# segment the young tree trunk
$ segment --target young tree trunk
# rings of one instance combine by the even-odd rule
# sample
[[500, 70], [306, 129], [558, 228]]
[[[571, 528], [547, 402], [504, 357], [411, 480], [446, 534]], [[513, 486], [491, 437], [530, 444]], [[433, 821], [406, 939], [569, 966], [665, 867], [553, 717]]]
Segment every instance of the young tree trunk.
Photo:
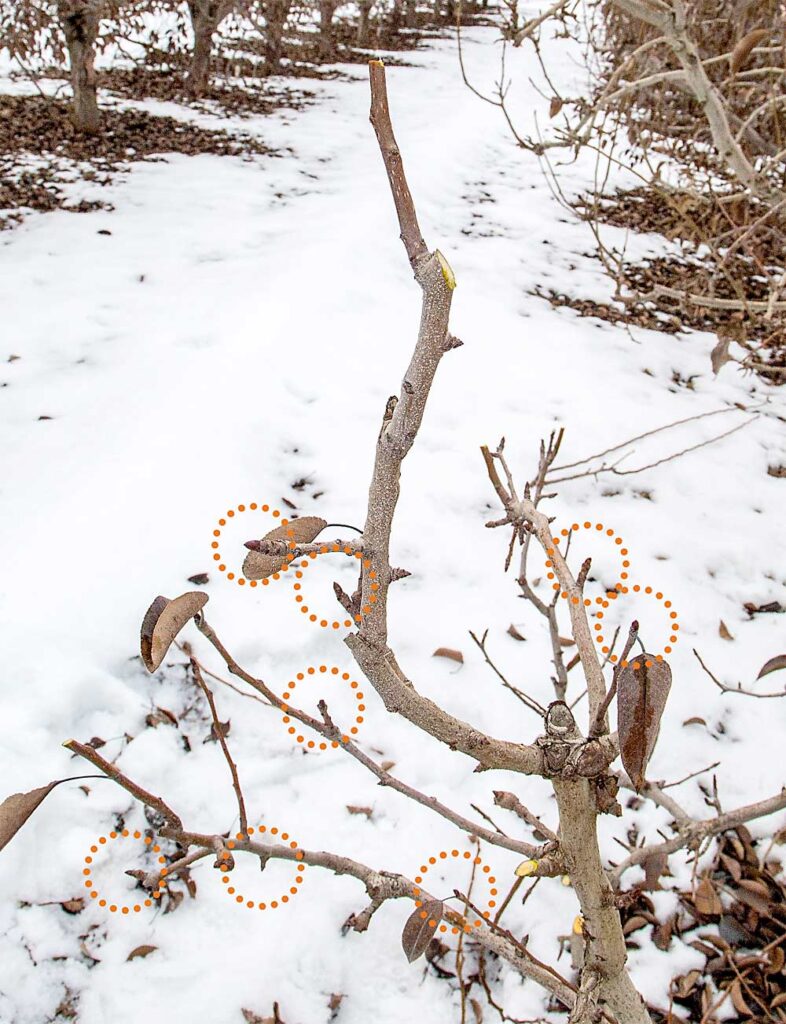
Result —
[[356, 42], [359, 47], [367, 47], [369, 43], [370, 33], [370, 14], [373, 0], [359, 0], [359, 17]]
[[585, 951], [582, 969], [582, 986], [591, 978], [594, 985], [594, 999], [600, 1007], [607, 1007], [623, 1024], [652, 1024], [651, 1018], [641, 997], [634, 987], [626, 968], [627, 955], [619, 911], [616, 906], [613, 890], [603, 869], [597, 839], [597, 811], [591, 782], [586, 779], [555, 779], [553, 784], [559, 810], [560, 826], [560, 845], [572, 884], [576, 892], [584, 921]]
[[321, 60], [330, 61], [335, 57], [336, 51], [335, 33], [333, 19], [337, 5], [337, 0], [320, 0], [319, 6], [320, 16], [319, 54]]
[[194, 96], [202, 96], [208, 91], [210, 83], [210, 69], [212, 53], [213, 37], [220, 23], [231, 9], [231, 4], [221, 0], [187, 0], [194, 34], [194, 48], [187, 82], [189, 90]]
[[396, 34], [400, 29], [403, 16], [403, 0], [393, 0], [393, 3], [390, 15], [389, 30], [392, 34]]
[[266, 22], [265, 46], [266, 74], [274, 74], [280, 70], [283, 47], [284, 28], [291, 6], [292, 0], [267, 0], [264, 6], [264, 14]]
[[99, 131], [101, 119], [96, 97], [95, 44], [98, 34], [101, 0], [58, 0], [58, 12], [63, 28], [69, 53], [70, 73], [73, 95], [71, 118], [78, 131], [91, 134]]
[[409, 29], [415, 28], [417, 23], [417, 0], [404, 0], [404, 20], [405, 26]]

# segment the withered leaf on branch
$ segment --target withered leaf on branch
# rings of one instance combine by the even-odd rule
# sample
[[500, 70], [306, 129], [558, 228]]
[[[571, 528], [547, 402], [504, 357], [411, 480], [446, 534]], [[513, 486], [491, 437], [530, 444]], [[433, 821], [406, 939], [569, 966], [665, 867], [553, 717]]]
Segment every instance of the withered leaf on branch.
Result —
[[[267, 533], [260, 541], [285, 541], [290, 540], [300, 544], [311, 543], [327, 525], [327, 521], [319, 517], [307, 516], [291, 520], [288, 524], [279, 526]], [[281, 569], [285, 561], [285, 553], [280, 555], [268, 555], [251, 549], [243, 562], [242, 572], [246, 579], [257, 580], [268, 578]]]
[[775, 671], [786, 668], [786, 654], [782, 654], [769, 659], [762, 667], [757, 677], [759, 679], [768, 674]]
[[444, 907], [442, 901], [429, 901], [416, 908], [407, 920], [402, 933], [402, 946], [410, 964], [418, 959], [425, 951], [443, 917]]
[[654, 656], [646, 653], [637, 655], [618, 675], [617, 715], [621, 760], [637, 791], [641, 790], [645, 781], [645, 771], [656, 744], [661, 719], [671, 686], [671, 671], [667, 662], [656, 660]]
[[465, 662], [462, 651], [441, 647], [434, 651], [432, 656], [437, 657], [443, 657], [461, 663]]
[[149, 672], [155, 672], [161, 664], [175, 638], [190, 619], [197, 615], [208, 601], [208, 595], [200, 592], [188, 592], [172, 600], [160, 596], [156, 597], [144, 616], [140, 634], [140, 646], [142, 659]]
[[4, 847], [24, 824], [55, 786], [64, 780], [59, 780], [26, 793], [19, 793], [11, 795], [0, 804], [0, 850]]
[[736, 75], [746, 64], [754, 48], [769, 35], [769, 30], [764, 28], [754, 29], [748, 33], [737, 43], [732, 52], [730, 58], [730, 70], [732, 75]]
[[563, 100], [557, 96], [553, 96], [550, 101], [549, 110], [549, 117], [551, 118], [555, 117], [559, 113], [563, 106]]

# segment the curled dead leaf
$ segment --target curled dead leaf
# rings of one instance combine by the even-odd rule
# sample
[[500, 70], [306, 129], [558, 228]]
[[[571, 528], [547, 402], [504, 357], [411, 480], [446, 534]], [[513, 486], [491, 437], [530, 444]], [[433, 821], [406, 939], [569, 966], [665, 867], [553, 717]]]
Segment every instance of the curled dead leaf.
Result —
[[705, 877], [698, 885], [693, 895], [694, 906], [699, 913], [704, 916], [716, 916], [721, 914], [723, 909], [720, 898], [711, 879]]
[[143, 944], [134, 948], [127, 957], [127, 962], [137, 958], [142, 958], [146, 957], [157, 949], [158, 947], [154, 945]]
[[443, 917], [444, 907], [442, 901], [429, 901], [416, 908], [407, 920], [402, 933], [402, 946], [410, 964], [418, 959], [425, 951]]
[[[327, 525], [327, 521], [319, 517], [305, 516], [293, 520], [272, 530], [262, 538], [260, 543], [266, 541], [293, 541], [298, 544], [311, 543]], [[279, 555], [269, 555], [256, 550], [250, 550], [243, 563], [242, 571], [245, 578], [251, 580], [258, 580], [270, 577], [284, 566], [286, 553]]]
[[549, 117], [554, 118], [559, 113], [563, 106], [563, 100], [557, 96], [553, 96], [550, 101], [549, 110]]
[[637, 792], [641, 789], [645, 780], [645, 772], [657, 740], [661, 719], [671, 686], [671, 669], [666, 661], [657, 661], [655, 657], [645, 653], [638, 656], [618, 673], [617, 714], [621, 760]]
[[464, 659], [462, 652], [460, 651], [443, 647], [441, 647], [434, 651], [432, 656], [437, 657], [444, 657], [462, 664]]
[[16, 793], [5, 799], [0, 806], [0, 849], [4, 848], [10, 840], [29, 818], [55, 786], [62, 780], [58, 780], [47, 785], [25, 793]]
[[175, 638], [190, 619], [197, 615], [208, 601], [208, 595], [200, 592], [188, 592], [172, 600], [160, 596], [156, 597], [145, 614], [140, 633], [140, 646], [142, 659], [149, 672], [155, 672], [161, 664]]
[[721, 368], [728, 362], [733, 361], [733, 357], [729, 355], [729, 349], [732, 338], [728, 336], [721, 336], [711, 351], [711, 363], [714, 375], [717, 375]]
[[508, 635], [514, 639], [520, 641], [525, 641], [526, 637], [520, 633], [518, 629], [511, 623], [507, 631]]
[[769, 30], [764, 28], [758, 28], [750, 31], [737, 43], [732, 52], [730, 58], [730, 71], [732, 75], [736, 75], [745, 66], [752, 52], [757, 45], [769, 36]]
[[734, 640], [733, 636], [728, 629], [724, 621], [720, 619], [719, 626], [719, 635], [722, 639], [729, 640]]
[[768, 674], [775, 671], [786, 668], [786, 654], [782, 654], [769, 659], [762, 667], [757, 677], [759, 679]]

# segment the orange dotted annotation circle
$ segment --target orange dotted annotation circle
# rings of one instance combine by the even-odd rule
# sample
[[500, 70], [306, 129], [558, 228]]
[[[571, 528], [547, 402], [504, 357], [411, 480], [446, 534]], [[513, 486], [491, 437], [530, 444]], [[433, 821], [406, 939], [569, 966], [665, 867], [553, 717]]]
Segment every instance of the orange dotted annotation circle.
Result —
[[[358, 734], [358, 728], [364, 721], [366, 706], [363, 702], [364, 696], [357, 681], [352, 680], [349, 673], [340, 671], [338, 667], [334, 666], [329, 669], [325, 664], [318, 667], [309, 667], [303, 672], [298, 672], [295, 678], [299, 682], [304, 681], [307, 676], [313, 677], [320, 674], [338, 677], [339, 673], [342, 680], [349, 683], [357, 702], [355, 724], [348, 730], [351, 735], [342, 735], [342, 742], [347, 743]], [[312, 740], [307, 741], [303, 735], [299, 733], [288, 712], [291, 693], [296, 687], [297, 683], [291, 679], [282, 697], [281, 709], [284, 713], [282, 721], [288, 728], [288, 733], [294, 737], [297, 743], [304, 744], [308, 749], [325, 751], [330, 746], [335, 749], [340, 745], [338, 741], [333, 741], [329, 744], [325, 741], [319, 742]]]
[[[97, 844], [90, 846], [90, 852], [84, 859], [85, 867], [82, 872], [85, 877], [84, 886], [89, 892], [90, 897], [102, 908], [107, 908], [112, 913], [120, 913], [124, 915], [141, 912], [143, 906], [150, 907], [162, 896], [167, 884], [166, 878], [167, 870], [165, 866], [160, 869], [160, 878], [157, 889], [152, 893], [152, 898], [146, 898], [139, 903], [128, 905], [111, 902], [102, 896], [96, 887], [91, 877], [94, 866], [94, 854], [99, 853], [102, 847], [108, 848], [110, 842], [122, 838], [132, 838], [136, 840], [143, 840], [145, 846], [151, 849], [155, 853], [160, 853], [161, 848], [152, 838], [143, 836], [140, 831], [130, 832], [127, 828], [120, 831], [112, 831], [106, 836], [99, 837]], [[159, 855], [158, 860], [160, 864], [165, 865], [167, 860], [163, 855]]]
[[[377, 601], [376, 592], [379, 588], [377, 573], [372, 567], [372, 561], [348, 547], [342, 548], [340, 544], [335, 543], [331, 545], [323, 545], [318, 552], [310, 552], [308, 557], [301, 560], [294, 574], [295, 579], [293, 587], [295, 594], [295, 600], [299, 606], [301, 613], [308, 616], [308, 621], [315, 623], [324, 628], [340, 629], [342, 625], [346, 628], [351, 628], [354, 624], [359, 623], [372, 611], [372, 607]], [[368, 599], [368, 604], [363, 605], [358, 613], [353, 616], [354, 622], [350, 617], [340, 621], [319, 615], [305, 603], [305, 596], [302, 592], [303, 570], [307, 568], [318, 556], [334, 552], [339, 552], [362, 561], [362, 569], [367, 573], [370, 584], [371, 593]], [[293, 549], [297, 546], [293, 541], [289, 541], [289, 547]]]
[[[571, 533], [575, 533], [582, 529], [589, 531], [593, 529], [599, 534], [610, 539], [614, 537], [614, 543], [622, 560], [622, 568], [619, 579], [613, 586], [612, 591], [622, 591], [629, 574], [630, 562], [627, 557], [629, 553], [621, 537], [615, 535], [615, 531], [611, 527], [606, 527], [601, 523], [594, 523], [586, 521], [582, 523], [574, 522], [569, 529], [565, 528], [560, 531], [562, 540], [568, 538]], [[551, 557], [556, 552], [552, 549], [547, 549], [547, 559], [545, 563], [548, 570], [547, 578], [552, 581], [557, 579]], [[552, 537], [553, 543], [558, 548], [560, 537]], [[559, 582], [552, 582], [552, 589], [560, 590]], [[568, 593], [562, 590], [560, 597], [564, 599], [568, 599]], [[575, 597], [571, 599], [574, 603], [578, 603], [579, 598]], [[583, 603], [588, 606], [591, 602], [586, 598]]]
[[[241, 842], [251, 838], [255, 833], [275, 837], [287, 844], [295, 853], [295, 858], [297, 862], [295, 877], [289, 889], [277, 898], [267, 902], [249, 900], [242, 894], [238, 893], [235, 887], [230, 884], [232, 880], [228, 873], [222, 875], [221, 880], [226, 887], [226, 892], [233, 897], [236, 903], [250, 909], [257, 909], [263, 911], [267, 909], [277, 909], [280, 905], [289, 903], [291, 897], [296, 895], [303, 880], [306, 865], [302, 863], [303, 853], [298, 848], [297, 842], [291, 838], [287, 832], [282, 832], [276, 827], [269, 827], [261, 825], [255, 827], [248, 827], [247, 833], [239, 832], [235, 835], [235, 840], [229, 840], [226, 844], [227, 850], [235, 849], [236, 841]], [[219, 856], [219, 862], [229, 859], [230, 854], [225, 851]]]
[[[469, 851], [461, 852], [455, 849], [449, 851], [441, 851], [435, 856], [430, 857], [419, 867], [419, 874], [414, 877], [415, 883], [423, 883], [424, 879], [430, 868], [436, 865], [441, 861], [446, 861], [450, 858], [472, 862], [477, 866], [481, 866], [481, 871], [489, 885], [489, 898], [487, 902], [488, 910], [482, 912], [481, 918], [469, 921], [462, 915], [463, 924], [460, 928], [454, 925], [439, 924], [438, 930], [444, 934], [449, 928], [453, 934], [458, 934], [461, 930], [468, 934], [474, 928], [480, 927], [484, 923], [484, 919], [489, 919], [493, 910], [497, 905], [496, 899], [498, 892], [496, 885], [496, 878], [490, 874], [491, 868], [487, 865], [483, 865], [480, 857], [474, 855]], [[420, 898], [421, 890], [415, 887], [414, 891], [416, 907], [422, 907], [423, 902]], [[437, 922], [433, 919], [427, 923], [437, 931]], [[428, 916], [426, 910], [421, 910], [420, 916], [425, 920]]]
[[[664, 661], [664, 656], [672, 652], [672, 646], [678, 642], [679, 625], [677, 613], [673, 609], [671, 601], [664, 598], [664, 594], [650, 586], [630, 583], [628, 570], [630, 566], [628, 559], [628, 549], [624, 547], [622, 538], [615, 535], [615, 531], [601, 524], [587, 521], [582, 524], [574, 522], [569, 530], [564, 528], [560, 531], [562, 539], [567, 538], [570, 533], [583, 529], [593, 529], [609, 538], [614, 537], [614, 543], [619, 549], [618, 553], [623, 558], [620, 579], [614, 584], [614, 588], [606, 591], [606, 597], [595, 597], [595, 603], [602, 607], [594, 615], [599, 620], [604, 618], [604, 609], [608, 608], [611, 601], [630, 593], [642, 593], [659, 601], [667, 611], [669, 620], [669, 643], [663, 647], [663, 654], [657, 654], [653, 660]], [[603, 624], [597, 621], [594, 625], [595, 641], [600, 647], [602, 653], [609, 656], [609, 660], [613, 663], [618, 662], [618, 656], [611, 653], [603, 634]], [[548, 548], [546, 552], [548, 557], [545, 564], [549, 570], [546, 577], [551, 580], [556, 579], [551, 558], [560, 544], [560, 537], [553, 536], [552, 541], [556, 548]], [[553, 590], [560, 590], [560, 582], [552, 582]], [[583, 598], [584, 606], [589, 607], [593, 603], [587, 598]], [[569, 596], [567, 591], [561, 591], [560, 597], [567, 600]], [[621, 663], [623, 668], [632, 662], [624, 658]], [[578, 604], [579, 598], [575, 596], [571, 597], [572, 604]], [[644, 664], [649, 668], [652, 662], [648, 659]], [[640, 667], [640, 662], [634, 661], [634, 668]]]
[[261, 511], [265, 513], [269, 512], [274, 519], [279, 520], [277, 526], [286, 526], [289, 522], [287, 518], [282, 518], [279, 509], [273, 509], [267, 504], [260, 504], [253, 502], [247, 505], [241, 503], [234, 509], [229, 509], [217, 522], [217, 526], [213, 531], [213, 540], [210, 545], [213, 552], [213, 560], [218, 563], [217, 567], [220, 572], [225, 573], [228, 580], [235, 581], [241, 586], [248, 584], [251, 588], [256, 588], [260, 584], [267, 587], [272, 580], [279, 580], [289, 568], [289, 564], [294, 556], [290, 554], [284, 555], [284, 563], [279, 572], [274, 573], [271, 577], [260, 580], [248, 580], [240, 573], [234, 572], [224, 561], [221, 553], [219, 540], [222, 530], [227, 524], [228, 520], [232, 520], [236, 514], [248, 511]]

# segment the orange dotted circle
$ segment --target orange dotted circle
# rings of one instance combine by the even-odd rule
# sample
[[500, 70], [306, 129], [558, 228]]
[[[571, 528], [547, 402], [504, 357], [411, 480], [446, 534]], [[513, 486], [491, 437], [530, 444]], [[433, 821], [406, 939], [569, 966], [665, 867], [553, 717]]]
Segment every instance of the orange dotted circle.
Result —
[[[616, 581], [612, 589], [616, 592], [622, 592], [629, 575], [630, 562], [628, 558], [629, 553], [621, 537], [615, 534], [613, 529], [602, 524], [586, 521], [582, 523], [574, 522], [569, 529], [563, 528], [560, 532], [561, 537], [553, 536], [552, 541], [555, 547], [547, 549], [547, 558], [545, 564], [548, 571], [547, 578], [552, 581], [557, 580], [551, 556], [557, 553], [561, 539], [566, 539], [571, 533], [575, 533], [582, 529], [587, 530], [595, 530], [597, 534], [614, 540], [614, 544], [622, 560], [622, 569], [619, 580]], [[552, 589], [559, 591], [560, 586], [559, 582], [552, 582]], [[560, 594], [561, 599], [568, 599], [568, 593], [563, 590]], [[573, 603], [578, 603], [579, 597], [572, 597]], [[585, 599], [583, 604], [590, 605], [589, 600]]]
[[[670, 634], [668, 638], [669, 642], [663, 648], [663, 652], [654, 656], [654, 661], [664, 661], [664, 655], [670, 654], [678, 641], [680, 627], [677, 614], [672, 607], [672, 602], [664, 597], [663, 593], [649, 586], [642, 586], [638, 584], [622, 587], [621, 592], [608, 591], [605, 599], [596, 597], [596, 603], [602, 606], [601, 610], [597, 611], [596, 618], [600, 620], [604, 617], [603, 609], [608, 608], [610, 600], [632, 593], [642, 593], [662, 603], [668, 615]], [[603, 626], [601, 622], [596, 622], [594, 626], [596, 643], [600, 646], [602, 653], [608, 655], [610, 650], [603, 635]], [[612, 663], [616, 663], [618, 659], [617, 655], [610, 654], [609, 659]], [[621, 662], [622, 667], [627, 667], [631, 662], [624, 658]], [[648, 658], [645, 663], [646, 667], [650, 667], [652, 662]], [[633, 661], [634, 667], [639, 667], [640, 661]]]
[[[291, 885], [283, 894], [268, 902], [249, 900], [242, 894], [237, 892], [236, 888], [230, 884], [232, 880], [229, 874], [222, 874], [221, 881], [226, 887], [226, 891], [238, 905], [242, 905], [249, 909], [258, 909], [262, 911], [269, 909], [276, 909], [281, 905], [287, 904], [293, 896], [297, 894], [298, 888], [302, 883], [306, 865], [302, 863], [303, 854], [298, 848], [298, 844], [288, 833], [277, 828], [260, 825], [255, 828], [249, 826], [247, 833], [239, 832], [235, 835], [235, 840], [229, 840], [226, 845], [229, 850], [234, 849], [237, 842], [242, 842], [250, 838], [256, 833], [273, 837], [282, 842], [286, 843], [295, 853], [297, 863], [295, 877]], [[230, 854], [225, 851], [219, 856], [219, 864], [222, 860], [229, 861]], [[224, 870], [229, 870], [227, 866]]]
[[[298, 682], [302, 682], [308, 677], [315, 677], [319, 675], [340, 677], [343, 682], [348, 682], [357, 702], [355, 724], [349, 730], [350, 735], [343, 735], [341, 740], [344, 744], [349, 743], [351, 738], [356, 737], [359, 731], [359, 726], [363, 724], [366, 707], [364, 703], [364, 694], [359, 688], [358, 682], [350, 677], [349, 673], [343, 672], [336, 666], [321, 665], [317, 668], [312, 666], [297, 674], [295, 678]], [[292, 691], [296, 688], [297, 684], [294, 680], [290, 680], [281, 699], [280, 709], [284, 712], [282, 722], [287, 725], [288, 733], [294, 737], [297, 743], [304, 744], [308, 749], [325, 751], [328, 746], [328, 742], [307, 741], [303, 735], [299, 734], [296, 726], [292, 724], [292, 720], [289, 714], [289, 705]], [[331, 741], [330, 746], [335, 749], [341, 744], [337, 741]]]
[[[455, 848], [449, 851], [441, 851], [435, 856], [430, 857], [420, 865], [419, 872], [414, 878], [415, 883], [420, 884], [430, 868], [440, 861], [446, 861], [450, 859], [472, 862], [477, 866], [481, 867], [481, 873], [489, 886], [489, 898], [487, 902], [488, 910], [482, 912], [481, 917], [468, 921], [462, 914], [461, 919], [463, 923], [461, 928], [454, 925], [450, 926], [452, 934], [457, 934], [462, 930], [467, 933], [473, 929], [481, 926], [490, 916], [497, 904], [496, 898], [499, 894], [496, 884], [497, 880], [491, 873], [491, 869], [488, 865], [484, 865], [481, 858], [468, 851], [461, 852]], [[420, 889], [415, 887], [414, 891], [416, 907], [421, 907], [423, 902], [420, 898]], [[438, 930], [443, 933], [447, 932], [449, 925], [439, 924]], [[428, 917], [425, 910], [420, 913], [424, 920]], [[428, 923], [437, 931], [437, 926], [435, 921]]]
[[[379, 588], [378, 575], [372, 567], [372, 561], [361, 554], [339, 544], [335, 543], [331, 545], [323, 545], [318, 552], [309, 553], [309, 557], [301, 560], [295, 569], [293, 588], [296, 602], [300, 608], [301, 613], [307, 616], [307, 620], [322, 627], [337, 630], [342, 627], [351, 628], [354, 624], [359, 623], [370, 613], [377, 600], [376, 592]], [[370, 581], [370, 590], [369, 603], [361, 607], [360, 611], [351, 618], [347, 618], [341, 621], [319, 615], [306, 604], [306, 598], [302, 591], [303, 570], [307, 568], [316, 557], [330, 553], [342, 553], [361, 560], [363, 569]], [[290, 549], [295, 549], [297, 545], [292, 539], [288, 542]]]
[[[160, 853], [161, 847], [150, 837], [144, 837], [140, 831], [130, 832], [127, 828], [120, 831], [112, 831], [106, 836], [99, 837], [96, 844], [91, 845], [90, 852], [84, 859], [85, 866], [82, 872], [84, 879], [84, 886], [88, 890], [90, 898], [95, 901], [100, 908], [107, 908], [112, 913], [120, 913], [124, 915], [141, 912], [143, 906], [150, 907], [154, 905], [154, 901], [158, 901], [166, 890], [167, 881], [165, 877], [168, 871], [166, 867], [161, 868], [159, 874], [158, 888], [152, 892], [152, 898], [146, 898], [139, 903], [128, 905], [112, 903], [102, 896], [96, 887], [91, 877], [94, 867], [94, 855], [100, 851], [101, 847], [108, 848], [111, 841], [123, 838], [132, 838], [136, 840], [143, 840], [144, 845], [156, 853]], [[158, 863], [166, 864], [166, 857], [158, 856]]]
[[280, 510], [270, 507], [267, 503], [260, 504], [253, 502], [247, 505], [241, 503], [234, 509], [229, 509], [217, 522], [217, 526], [213, 531], [214, 539], [211, 543], [212, 555], [214, 561], [218, 563], [217, 567], [219, 571], [226, 574], [226, 578], [231, 581], [236, 581], [239, 586], [243, 586], [247, 584], [252, 588], [256, 588], [260, 583], [264, 586], [270, 585], [271, 580], [277, 581], [288, 571], [290, 563], [294, 557], [291, 553], [284, 556], [284, 562], [280, 571], [273, 573], [271, 577], [260, 580], [247, 580], [242, 572], [236, 572], [224, 562], [220, 549], [220, 538], [223, 527], [227, 526], [227, 521], [233, 519], [237, 512], [241, 514], [247, 511], [261, 511], [269, 514], [278, 521], [277, 526], [287, 526], [290, 520], [281, 517]]

